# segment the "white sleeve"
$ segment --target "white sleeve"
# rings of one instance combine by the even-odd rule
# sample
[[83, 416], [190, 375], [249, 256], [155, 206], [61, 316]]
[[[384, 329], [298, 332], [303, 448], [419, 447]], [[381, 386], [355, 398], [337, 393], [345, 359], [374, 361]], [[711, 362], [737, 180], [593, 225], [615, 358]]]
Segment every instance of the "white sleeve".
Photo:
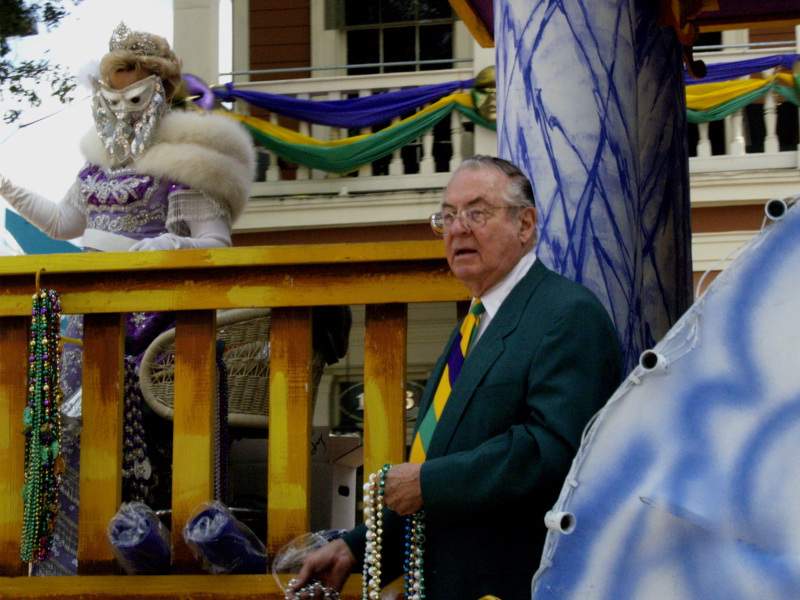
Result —
[[190, 248], [217, 248], [228, 247], [232, 246], [230, 228], [226, 221], [222, 219], [209, 220], [188, 221], [190, 236], [184, 237], [171, 233], [166, 233], [154, 238], [144, 239], [131, 246], [130, 251], [183, 249]]
[[[199, 190], [183, 189], [170, 194], [169, 199], [168, 216], [166, 224], [169, 232], [156, 237], [139, 241], [131, 247], [129, 251], [150, 250], [163, 250], [197, 248], [219, 248], [232, 246], [230, 212], [228, 208]], [[189, 234], [185, 236], [178, 234], [185, 232], [188, 227]]]
[[0, 174], [0, 193], [19, 214], [43, 232], [53, 239], [67, 240], [76, 238], [82, 235], [86, 227], [86, 218], [84, 213], [77, 208], [78, 201], [69, 202], [70, 198], [80, 194], [80, 181], [76, 180], [60, 203], [56, 203], [27, 189], [14, 184], [4, 176]]

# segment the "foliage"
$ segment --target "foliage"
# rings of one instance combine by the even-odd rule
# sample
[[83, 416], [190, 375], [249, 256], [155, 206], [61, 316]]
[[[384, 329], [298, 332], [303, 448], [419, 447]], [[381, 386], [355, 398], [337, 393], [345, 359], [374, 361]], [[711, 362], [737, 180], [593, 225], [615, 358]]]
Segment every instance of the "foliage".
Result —
[[[58, 25], [61, 19], [69, 13], [64, 7], [66, 0], [27, 1], [23, 0], [0, 0], [0, 81], [0, 101], [14, 100], [20, 105], [39, 106], [41, 101], [39, 85], [49, 83], [51, 94], [65, 104], [72, 100], [70, 94], [76, 85], [74, 79], [67, 70], [45, 59], [27, 60], [18, 60], [13, 55], [10, 38], [36, 33], [36, 24], [41, 23], [49, 30]], [[2, 119], [7, 123], [12, 123], [19, 119], [23, 109], [8, 109]], [[72, 5], [78, 4], [81, 0], [69, 0]]]

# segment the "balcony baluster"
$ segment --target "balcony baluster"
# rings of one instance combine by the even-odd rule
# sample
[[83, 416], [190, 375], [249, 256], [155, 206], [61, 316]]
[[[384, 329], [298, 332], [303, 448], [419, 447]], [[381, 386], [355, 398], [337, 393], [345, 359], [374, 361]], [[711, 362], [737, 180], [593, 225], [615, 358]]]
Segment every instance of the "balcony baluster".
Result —
[[[401, 150], [399, 149], [392, 154], [392, 158], [389, 165], [389, 175], [405, 175], [405, 166], [401, 154]], [[392, 124], [398, 123], [401, 119], [396, 117], [392, 120]], [[400, 88], [393, 88], [389, 91], [399, 91]]]
[[[311, 177], [311, 168], [302, 165], [298, 165], [296, 176], [297, 180], [309, 180]], [[310, 136], [310, 127], [309, 123], [305, 121], [301, 121], [299, 125], [299, 132], [303, 135]], [[297, 95], [298, 98], [307, 100], [311, 98], [309, 93], [302, 93]]]
[[462, 151], [462, 141], [464, 132], [465, 132], [462, 120], [461, 115], [457, 110], [453, 110], [450, 116], [451, 122], [451, 141], [452, 153], [448, 168], [452, 171], [463, 161]]
[[[268, 151], [269, 161], [269, 165], [266, 178], [267, 182], [276, 182], [281, 180], [281, 172], [278, 163], [278, 157], [273, 151]], [[273, 125], [278, 125], [278, 115], [275, 113], [270, 113], [270, 123]]]
[[[774, 90], [770, 90], [766, 95], [764, 101], [764, 123], [766, 132], [766, 136], [764, 142], [764, 153], [769, 154], [777, 153], [780, 151], [777, 133], [777, 104]], [[772, 69], [764, 72], [764, 78], [770, 78], [776, 70]]]
[[[361, 167], [358, 171], [358, 177], [371, 177], [373, 173], [372, 163], [367, 163]], [[360, 89], [359, 92], [359, 97], [366, 97], [371, 95], [371, 90], [367, 89]], [[371, 133], [370, 128], [360, 128], [360, 134], [367, 134]]]
[[745, 154], [745, 140], [743, 130], [743, 111], [739, 110], [726, 119], [726, 125], [730, 124], [730, 142], [728, 146], [728, 155], [740, 156]]

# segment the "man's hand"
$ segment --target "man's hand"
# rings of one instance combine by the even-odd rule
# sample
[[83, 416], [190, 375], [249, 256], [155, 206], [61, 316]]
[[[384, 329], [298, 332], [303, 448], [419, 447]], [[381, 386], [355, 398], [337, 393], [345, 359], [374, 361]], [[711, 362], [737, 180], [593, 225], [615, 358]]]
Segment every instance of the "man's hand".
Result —
[[357, 561], [350, 550], [349, 546], [341, 539], [337, 539], [323, 546], [308, 556], [303, 565], [297, 578], [287, 590], [287, 599], [309, 597], [306, 593], [301, 594], [297, 592], [312, 582], [317, 581], [323, 586], [337, 591], [341, 590]]
[[421, 464], [413, 463], [404, 463], [391, 467], [386, 473], [383, 499], [386, 506], [402, 516], [410, 515], [422, 509], [423, 505], [420, 480], [420, 474]]

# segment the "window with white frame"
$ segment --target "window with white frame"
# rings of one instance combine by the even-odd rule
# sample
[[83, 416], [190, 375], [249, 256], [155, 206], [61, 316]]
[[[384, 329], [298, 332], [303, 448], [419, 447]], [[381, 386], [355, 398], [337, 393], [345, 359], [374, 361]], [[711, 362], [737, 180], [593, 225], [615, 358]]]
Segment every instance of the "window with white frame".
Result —
[[[324, 0], [324, 28], [327, 35], [312, 40], [319, 39], [319, 46], [316, 52], [320, 65], [329, 60], [332, 64], [347, 65], [346, 75], [365, 75], [448, 69], [453, 68], [455, 56], [461, 60], [471, 55], [472, 39], [447, 0]], [[434, 126], [432, 151], [436, 172], [447, 172], [452, 151], [450, 119], [445, 119]], [[419, 172], [423, 151], [422, 138], [408, 144], [400, 150], [404, 174], [413, 174]], [[392, 155], [372, 162], [372, 175], [388, 175]], [[381, 130], [391, 124], [387, 122], [373, 127], [373, 131]], [[361, 131], [351, 130], [347, 135], [356, 135]], [[470, 132], [472, 124], [466, 123], [465, 129]], [[404, 119], [414, 113], [408, 113], [400, 116]], [[337, 63], [334, 54], [341, 58]]]
[[340, 27], [347, 35], [347, 65], [370, 65], [392, 63], [407, 63], [411, 64], [364, 67], [351, 66], [347, 74], [366, 74], [451, 68], [453, 55], [453, 27], [456, 17], [448, 0], [340, 0]]

